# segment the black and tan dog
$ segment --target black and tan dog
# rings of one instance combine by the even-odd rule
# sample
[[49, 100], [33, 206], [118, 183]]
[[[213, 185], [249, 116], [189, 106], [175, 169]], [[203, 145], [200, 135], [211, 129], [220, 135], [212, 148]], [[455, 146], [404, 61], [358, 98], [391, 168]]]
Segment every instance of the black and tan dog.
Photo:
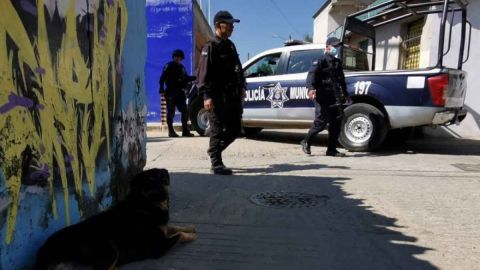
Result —
[[183, 228], [168, 226], [169, 216], [169, 175], [166, 169], [150, 169], [139, 174], [133, 179], [130, 185], [130, 191], [126, 199], [101, 214], [87, 219], [79, 223], [65, 228], [53, 234], [46, 242], [37, 253], [36, 270], [55, 269], [57, 265], [62, 264], [74, 268], [83, 266], [92, 267], [96, 269], [113, 269], [117, 266], [131, 262], [159, 257], [177, 243], [190, 242], [197, 238], [194, 227]]

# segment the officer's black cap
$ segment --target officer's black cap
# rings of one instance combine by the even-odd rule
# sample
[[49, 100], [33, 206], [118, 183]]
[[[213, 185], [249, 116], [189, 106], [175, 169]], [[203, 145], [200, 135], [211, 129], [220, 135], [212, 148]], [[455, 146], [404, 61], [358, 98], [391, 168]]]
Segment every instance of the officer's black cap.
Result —
[[178, 49], [176, 50], [174, 50], [172, 54], [172, 57], [179, 57], [183, 59], [185, 58], [184, 53], [182, 50]]
[[240, 20], [233, 18], [232, 14], [227, 11], [223, 10], [221, 10], [216, 13], [214, 17], [214, 24], [219, 23], [236, 23], [240, 22]]
[[327, 37], [326, 44], [327, 45], [337, 46], [340, 45], [342, 43], [338, 38], [334, 37], [329, 37], [328, 39]]

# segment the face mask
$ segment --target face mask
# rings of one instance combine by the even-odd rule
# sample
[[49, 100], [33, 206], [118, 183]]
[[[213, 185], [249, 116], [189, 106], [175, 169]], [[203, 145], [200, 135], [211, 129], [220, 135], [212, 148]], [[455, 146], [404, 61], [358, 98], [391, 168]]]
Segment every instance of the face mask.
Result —
[[330, 54], [334, 56], [336, 56], [338, 52], [337, 48], [335, 47], [331, 47], [330, 50]]

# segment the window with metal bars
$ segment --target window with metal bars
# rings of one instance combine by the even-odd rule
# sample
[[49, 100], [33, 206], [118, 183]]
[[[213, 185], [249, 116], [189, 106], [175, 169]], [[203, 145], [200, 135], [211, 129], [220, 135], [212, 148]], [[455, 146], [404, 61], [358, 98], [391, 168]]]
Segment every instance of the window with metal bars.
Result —
[[415, 69], [419, 68], [420, 58], [420, 52], [421, 38], [422, 32], [425, 22], [423, 18], [409, 24], [408, 27], [406, 36], [401, 44], [402, 56], [401, 69]]

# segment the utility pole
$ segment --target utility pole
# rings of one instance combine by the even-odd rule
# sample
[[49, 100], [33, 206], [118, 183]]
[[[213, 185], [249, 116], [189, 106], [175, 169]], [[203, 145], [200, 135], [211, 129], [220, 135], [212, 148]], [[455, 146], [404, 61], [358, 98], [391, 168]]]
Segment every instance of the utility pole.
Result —
[[208, 22], [210, 26], [212, 26], [211, 19], [211, 11], [210, 6], [211, 2], [212, 1], [208, 0]]

